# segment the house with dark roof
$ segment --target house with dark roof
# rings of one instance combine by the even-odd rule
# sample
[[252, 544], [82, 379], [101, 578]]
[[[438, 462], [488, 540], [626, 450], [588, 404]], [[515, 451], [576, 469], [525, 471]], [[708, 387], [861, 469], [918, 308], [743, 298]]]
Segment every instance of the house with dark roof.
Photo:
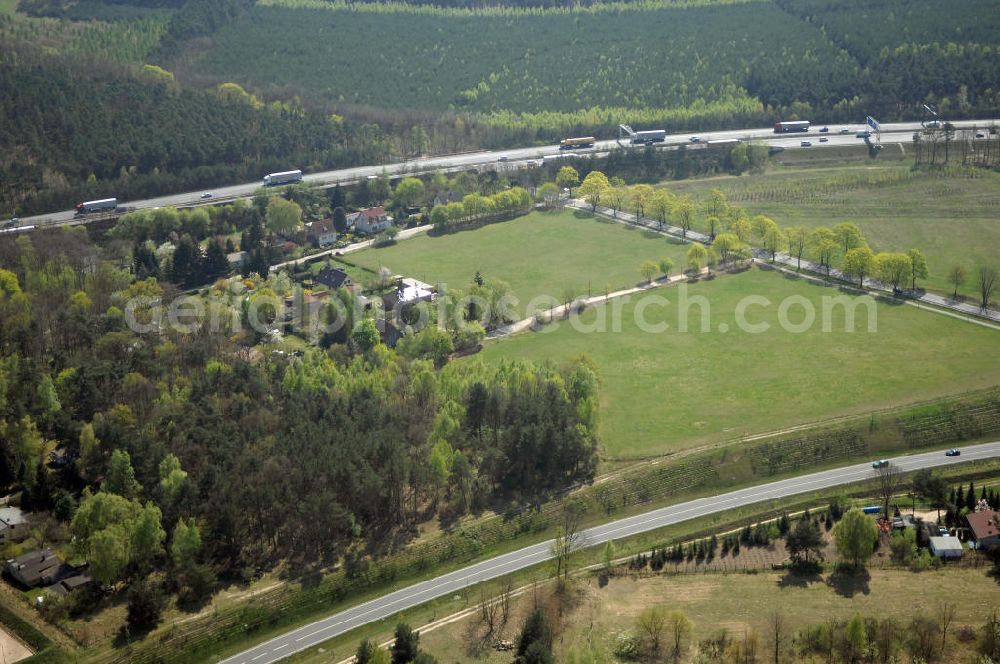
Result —
[[341, 266], [332, 267], [328, 265], [322, 268], [316, 276], [314, 280], [316, 283], [321, 284], [331, 290], [336, 290], [342, 288], [348, 288], [352, 287], [354, 282], [346, 272], [345, 268]]
[[89, 576], [85, 574], [76, 574], [63, 579], [49, 588], [49, 591], [61, 596], [65, 596], [82, 589], [88, 588], [93, 585], [93, 579]]
[[968, 513], [966, 518], [978, 549], [989, 549], [1000, 547], [1000, 512], [993, 510], [984, 510]]
[[62, 559], [57, 556], [51, 549], [44, 549], [29, 552], [8, 561], [5, 566], [5, 571], [14, 581], [27, 588], [33, 588], [51, 585], [59, 580], [65, 574], [67, 567]]
[[332, 219], [324, 219], [307, 224], [306, 236], [312, 243], [321, 248], [333, 245], [337, 240], [337, 233], [333, 223]]

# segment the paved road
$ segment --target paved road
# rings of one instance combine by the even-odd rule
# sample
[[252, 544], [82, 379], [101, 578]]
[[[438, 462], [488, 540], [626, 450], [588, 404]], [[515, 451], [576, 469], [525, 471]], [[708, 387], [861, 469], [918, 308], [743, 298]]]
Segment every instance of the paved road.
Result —
[[[481, 152], [425, 158], [391, 164], [350, 168], [304, 175], [304, 181], [321, 185], [348, 184], [379, 174], [384, 170], [391, 175], [439, 170], [454, 171], [485, 166], [505, 168], [514, 168], [530, 160], [540, 160], [547, 156], [568, 153], [560, 151], [558, 145]], [[819, 125], [814, 125], [810, 132], [776, 136], [771, 128], [735, 130], [702, 133], [698, 135], [704, 141], [757, 138], [769, 146], [797, 148], [802, 140], [809, 139], [816, 148], [827, 145], [854, 145], [861, 141], [853, 135], [862, 125], [845, 126], [851, 131], [845, 135], [837, 133], [846, 125], [830, 125], [829, 143], [819, 143]], [[202, 191], [188, 192], [139, 201], [120, 202], [121, 207], [139, 209], [170, 206], [188, 206], [209, 204], [252, 196], [261, 186], [261, 180], [255, 182], [212, 189], [212, 200], [201, 200]], [[882, 125], [882, 143], [910, 143], [913, 131], [920, 129], [920, 123], [895, 123]], [[41, 226], [80, 222], [72, 210], [22, 218], [21, 226]], [[570, 153], [581, 154], [602, 153], [618, 147], [616, 140], [598, 141], [593, 149]], [[1000, 124], [1000, 120], [972, 120], [952, 123], [959, 129]], [[668, 135], [664, 145], [673, 146], [690, 143], [691, 133]], [[502, 155], [507, 161], [499, 161]]]
[[[294, 630], [224, 660], [222, 664], [270, 664], [368, 623], [382, 619], [435, 598], [457, 593], [471, 585], [515, 572], [551, 559], [549, 541], [518, 550], [391, 593]], [[873, 471], [870, 462], [810, 474], [682, 503], [588, 529], [582, 535], [582, 546], [587, 547], [622, 538], [741, 506], [856, 482], [873, 477]], [[974, 460], [1000, 457], [1000, 441], [964, 448], [960, 457], [947, 457], [940, 451], [898, 457], [890, 460], [904, 472]]]

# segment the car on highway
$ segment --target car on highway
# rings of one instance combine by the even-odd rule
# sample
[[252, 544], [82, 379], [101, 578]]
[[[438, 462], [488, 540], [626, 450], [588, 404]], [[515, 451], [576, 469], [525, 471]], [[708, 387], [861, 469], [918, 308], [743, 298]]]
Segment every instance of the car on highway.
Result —
[[509, 160], [509, 156], [505, 154], [503, 154], [498, 156], [497, 161], [500, 162], [506, 162]]
[[955, 457], [960, 456], [961, 452], [958, 448], [952, 448], [948, 450], [947, 450], [945, 454], [945, 456], [951, 457]]
[[800, 144], [801, 147], [811, 147], [812, 145], [811, 141], [807, 140], [803, 140]]
[[841, 129], [839, 133], [843, 135], [847, 135], [851, 133], [850, 129], [845, 127]]
[[820, 134], [821, 133], [825, 133], [829, 132], [829, 128], [827, 126], [823, 126], [823, 127], [819, 129]]
[[889, 461], [884, 459], [880, 459], [872, 462], [873, 469], [877, 469], [884, 468], [889, 466]]
[[981, 139], [986, 138], [986, 136], [984, 132], [977, 132], [975, 136], [976, 136], [977, 139]]
[[20, 219], [17, 217], [13, 217], [4, 223], [2, 228], [11, 228], [15, 227], [20, 223]]
[[865, 139], [870, 137], [871, 136], [871, 132], [867, 130], [861, 130], [855, 133], [856, 138], [860, 138]]
[[210, 192], [205, 192], [199, 197], [202, 199], [209, 199], [213, 198], [213, 194]]
[[689, 142], [694, 143], [700, 143], [701, 141], [700, 137], [696, 136], [692, 136], [689, 138]]
[[823, 136], [819, 138], [819, 142], [824, 143], [828, 142], [829, 140], [830, 139], [826, 136]]

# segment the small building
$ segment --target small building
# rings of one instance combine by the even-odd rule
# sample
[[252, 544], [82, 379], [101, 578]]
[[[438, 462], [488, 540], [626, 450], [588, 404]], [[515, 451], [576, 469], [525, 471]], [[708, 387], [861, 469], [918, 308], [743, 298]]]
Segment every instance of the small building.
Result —
[[354, 226], [357, 232], [369, 235], [374, 235], [387, 229], [392, 223], [392, 218], [388, 216], [382, 206], [367, 208], [348, 216], [348, 224]]
[[353, 281], [347, 273], [345, 268], [341, 266], [332, 267], [330, 266], [324, 266], [317, 275], [314, 280], [316, 283], [321, 284], [331, 290], [336, 290], [342, 288], [349, 288], [353, 286]]
[[967, 513], [966, 518], [978, 549], [982, 550], [1000, 547], [1000, 512], [993, 510]]
[[241, 270], [248, 262], [250, 258], [249, 253], [250, 252], [244, 251], [228, 253], [226, 257], [231, 269], [236, 270]]
[[93, 580], [90, 576], [83, 574], [76, 574], [63, 579], [49, 588], [49, 591], [60, 596], [65, 596], [82, 589], [90, 588], [93, 584]]
[[929, 549], [933, 556], [945, 559], [954, 559], [961, 558], [963, 554], [963, 547], [961, 542], [957, 537], [943, 536], [930, 537], [929, 544]]
[[15, 581], [26, 588], [33, 588], [51, 585], [56, 582], [64, 575], [66, 568], [65, 562], [50, 549], [32, 551], [7, 561], [5, 568], [6, 573]]
[[0, 544], [5, 544], [9, 542], [16, 542], [24, 540], [29, 535], [28, 521], [20, 509], [16, 507], [5, 507], [0, 509]]
[[334, 226], [332, 219], [324, 219], [308, 224], [306, 234], [308, 239], [315, 245], [320, 248], [327, 247], [336, 243], [338, 235]]

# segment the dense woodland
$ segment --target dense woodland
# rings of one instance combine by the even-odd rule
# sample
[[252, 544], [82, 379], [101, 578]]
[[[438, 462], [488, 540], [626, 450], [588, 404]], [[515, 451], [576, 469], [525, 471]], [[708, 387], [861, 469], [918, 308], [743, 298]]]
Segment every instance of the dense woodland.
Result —
[[[27, 214], [66, 208], [83, 198], [112, 195], [127, 199], [257, 179], [265, 172], [294, 167], [308, 171], [436, 153], [554, 141], [571, 134], [615, 135], [618, 123], [694, 131], [767, 124], [781, 117], [855, 123], [869, 113], [884, 121], [922, 117], [922, 104], [933, 103], [946, 118], [993, 116], [1000, 101], [996, 14], [988, 0], [946, 6], [926, 0], [719, 3], [715, 2], [555, 5], [528, 3], [391, 4], [284, 0], [256, 4], [245, 0], [25, 0], [18, 5], [24, 14], [0, 15], [0, 149], [0, 213]], [[393, 48], [370, 50], [371, 34]]]
[[[206, 299], [206, 314], [183, 333], [164, 325], [158, 333], [136, 334], [127, 324], [129, 316], [148, 324], [153, 314], [149, 299], [170, 301], [177, 291], [153, 278], [138, 280], [117, 266], [124, 257], [91, 244], [82, 228], [5, 239], [0, 251], [0, 494], [18, 490], [23, 508], [52, 515], [46, 522], [50, 540], [75, 534], [74, 551], [91, 562], [91, 573], [104, 584], [139, 580], [152, 569], [168, 570], [167, 587], [192, 600], [210, 593], [215, 575], [238, 576], [284, 559], [308, 566], [382, 552], [406, 540], [415, 524], [436, 516], [449, 520], [472, 510], [528, 500], [594, 476], [597, 449], [596, 428], [597, 378], [585, 360], [562, 366], [463, 364], [461, 370], [438, 369], [416, 345], [399, 354], [380, 344], [372, 321], [357, 319], [347, 335], [297, 357], [251, 352], [261, 335], [245, 325], [249, 302], [280, 287], [279, 281], [254, 282], [253, 297], [214, 290]], [[70, 463], [49, 464], [54, 449]]]

